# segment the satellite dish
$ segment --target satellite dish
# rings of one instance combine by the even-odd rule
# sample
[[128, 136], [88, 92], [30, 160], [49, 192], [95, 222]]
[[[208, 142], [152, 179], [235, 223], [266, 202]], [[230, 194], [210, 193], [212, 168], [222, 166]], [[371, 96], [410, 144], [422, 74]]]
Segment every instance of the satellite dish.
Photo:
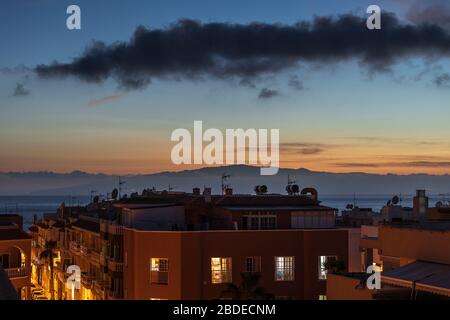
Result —
[[256, 186], [255, 186], [254, 190], [257, 195], [258, 193], [258, 195], [267, 193], [268, 189], [266, 185], [258, 185]]
[[439, 207], [443, 207], [443, 202], [439, 201], [436, 203], [436, 207], [441, 208]]
[[394, 196], [392, 199], [392, 204], [397, 205], [398, 204], [400, 200], [398, 196]]
[[288, 194], [298, 194], [300, 190], [299, 191], [299, 186], [296, 184], [291, 184], [286, 186], [286, 190]]
[[352, 210], [354, 208], [353, 204], [347, 204], [346, 209], [348, 210]]
[[118, 189], [117, 188], [113, 189], [113, 190], [111, 194], [111, 198], [113, 199], [117, 199], [118, 195]]

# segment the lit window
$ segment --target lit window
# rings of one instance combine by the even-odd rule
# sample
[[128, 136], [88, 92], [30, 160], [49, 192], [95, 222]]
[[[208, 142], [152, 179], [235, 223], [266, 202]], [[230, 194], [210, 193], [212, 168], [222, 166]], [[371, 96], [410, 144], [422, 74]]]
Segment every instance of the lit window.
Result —
[[275, 257], [275, 280], [278, 281], [293, 281], [294, 279], [294, 257], [292, 256], [289, 256], [285, 257]]
[[168, 284], [168, 259], [166, 258], [151, 258], [151, 283], [156, 284]]
[[211, 266], [212, 282], [213, 284], [226, 283], [231, 283], [232, 281], [232, 268], [231, 270], [232, 263], [232, 259], [231, 257], [223, 258], [217, 257], [213, 257], [215, 258], [211, 258]]
[[255, 257], [246, 257], [245, 262], [245, 271], [251, 273], [261, 272], [261, 257], [257, 256], [253, 256]]
[[319, 295], [319, 300], [327, 300], [327, 296], [325, 295]]
[[319, 267], [318, 268], [318, 278], [321, 280], [326, 280], [328, 271], [327, 268], [327, 262], [336, 261], [338, 257], [334, 256], [319, 256], [318, 263]]

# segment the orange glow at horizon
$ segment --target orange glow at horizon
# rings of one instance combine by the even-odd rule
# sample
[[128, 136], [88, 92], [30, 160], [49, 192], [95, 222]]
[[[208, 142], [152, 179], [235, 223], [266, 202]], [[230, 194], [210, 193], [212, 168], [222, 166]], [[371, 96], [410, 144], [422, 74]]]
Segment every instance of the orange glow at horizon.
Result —
[[[146, 174], [164, 171], [177, 171], [197, 169], [208, 165], [175, 165], [170, 161], [171, 144], [139, 141], [133, 143], [114, 145], [107, 144], [101, 145], [78, 144], [70, 148], [41, 146], [35, 145], [34, 148], [19, 146], [1, 151], [0, 164], [0, 171], [41, 171], [70, 172], [78, 170], [90, 173], [121, 174]], [[326, 145], [318, 143], [282, 143], [280, 147], [280, 168], [304, 168], [309, 170], [341, 173], [352, 172], [361, 172], [381, 174], [393, 173], [398, 174], [426, 173], [431, 174], [450, 174], [450, 151], [432, 144], [421, 146], [420, 151], [408, 144], [392, 146], [392, 143], [369, 145], [365, 143], [343, 143], [331, 145]]]

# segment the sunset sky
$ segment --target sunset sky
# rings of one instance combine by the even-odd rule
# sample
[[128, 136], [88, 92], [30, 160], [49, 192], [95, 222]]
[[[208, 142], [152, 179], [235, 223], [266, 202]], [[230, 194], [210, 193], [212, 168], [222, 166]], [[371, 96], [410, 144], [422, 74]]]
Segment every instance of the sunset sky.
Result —
[[[167, 170], [186, 170], [194, 166], [173, 166], [170, 157], [172, 131], [178, 127], [192, 130], [194, 120], [202, 120], [206, 128], [276, 128], [280, 130], [282, 167], [305, 168], [318, 171], [388, 173], [450, 173], [450, 54], [431, 57], [420, 55], [403, 56], [384, 71], [368, 69], [355, 57], [330, 63], [299, 61], [297, 67], [289, 67], [257, 79], [254, 83], [245, 85], [235, 79], [216, 77], [191, 78], [153, 77], [147, 86], [130, 89], [119, 85], [116, 79], [110, 77], [99, 83], [88, 82], [75, 76], [42, 78], [32, 70], [38, 65], [48, 65], [55, 61], [67, 63], [80, 56], [94, 39], [109, 44], [119, 41], [128, 41], [139, 24], [151, 29], [164, 29], [181, 18], [198, 20], [203, 23], [218, 22], [245, 24], [255, 22], [291, 25], [299, 21], [309, 21], [315, 17], [351, 13], [365, 18], [367, 5], [376, 3], [385, 11], [394, 12], [401, 23], [415, 24], [422, 18], [445, 13], [445, 1], [430, 1], [431, 10], [421, 6], [415, 1], [386, 1], [334, 0], [330, 1], [278, 0], [226, 0], [109, 1], [16, 0], [2, 5], [0, 11], [0, 37], [3, 41], [0, 53], [0, 171], [46, 171], [69, 172], [74, 170], [109, 173], [149, 173]], [[82, 14], [82, 30], [70, 31], [66, 29], [66, 9], [69, 4], [79, 4]], [[450, 33], [449, 24], [440, 26]], [[271, 94], [262, 95], [264, 89]], [[437, 18], [429, 23], [439, 23]]]

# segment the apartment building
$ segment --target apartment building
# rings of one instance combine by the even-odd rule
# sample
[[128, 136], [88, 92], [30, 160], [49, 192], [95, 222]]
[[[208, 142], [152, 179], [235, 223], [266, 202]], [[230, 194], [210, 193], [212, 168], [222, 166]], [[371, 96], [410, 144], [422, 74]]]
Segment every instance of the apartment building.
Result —
[[240, 284], [242, 280], [241, 273], [261, 273], [260, 286], [268, 293], [279, 299], [318, 299], [326, 294], [326, 283], [327, 271], [322, 264], [329, 258], [348, 262], [350, 253], [348, 251], [349, 233], [347, 229], [273, 230], [239, 230], [174, 232], [170, 231], [149, 231], [124, 228], [124, 298], [129, 299], [219, 299], [227, 288], [228, 283]]
[[[53, 269], [54, 299], [216, 299], [221, 298], [229, 283], [240, 284], [243, 273], [260, 273], [260, 286], [273, 297], [284, 299], [318, 299], [326, 295], [326, 279], [328, 271], [325, 267], [325, 261], [342, 261], [345, 270], [353, 270], [355, 258], [359, 269], [359, 247], [354, 245], [354, 230], [335, 228], [335, 209], [320, 205], [316, 191], [298, 195], [233, 195], [231, 191], [224, 195], [211, 195], [209, 188], [201, 194], [197, 188], [190, 193], [147, 192], [143, 195], [104, 204], [90, 205], [90, 211], [37, 223], [38, 232], [35, 236], [39, 238], [43, 234], [58, 241], [53, 268], [48, 268], [45, 261], [40, 261], [43, 275]], [[63, 271], [73, 263], [81, 268], [81, 288], [73, 291], [63, 285], [69, 275]], [[42, 284], [51, 281], [51, 277], [40, 275]]]
[[439, 202], [435, 208], [428, 208], [428, 199], [423, 190], [418, 190], [413, 201], [414, 206], [411, 210], [414, 214], [414, 219], [388, 221], [372, 226], [362, 226], [361, 231], [360, 249], [362, 269], [364, 270], [371, 265], [377, 265], [381, 271], [381, 290], [367, 290], [366, 282], [369, 274], [363, 273], [331, 274], [327, 282], [327, 295], [329, 299], [361, 299], [365, 300], [382, 299], [450, 299], [450, 223], [446, 214], [448, 210], [446, 205]]
[[20, 299], [30, 299], [30, 274], [31, 270], [30, 266], [31, 252], [31, 239], [22, 229], [22, 216], [15, 214], [4, 214], [0, 216], [0, 265], [4, 271], [17, 292]]

